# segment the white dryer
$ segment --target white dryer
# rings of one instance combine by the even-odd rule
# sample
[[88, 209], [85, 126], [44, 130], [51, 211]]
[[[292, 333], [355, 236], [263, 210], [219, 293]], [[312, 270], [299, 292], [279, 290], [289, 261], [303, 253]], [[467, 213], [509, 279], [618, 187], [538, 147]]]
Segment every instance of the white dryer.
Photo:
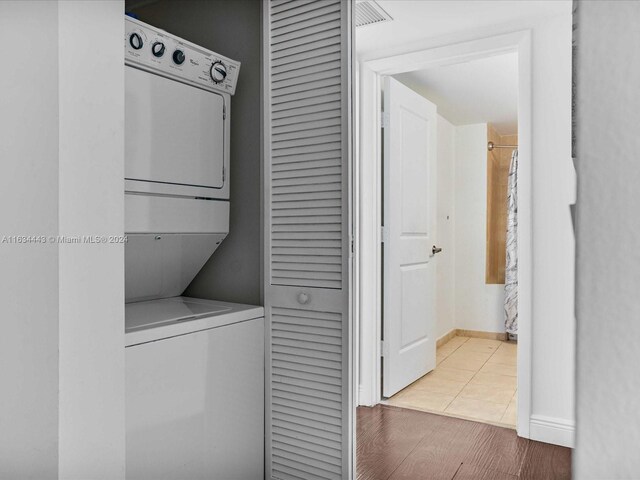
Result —
[[125, 57], [125, 231], [128, 237], [125, 256], [126, 302], [170, 297], [180, 295], [229, 232], [229, 179], [230, 97], [234, 93], [240, 67], [239, 63], [133, 19], [126, 17]]
[[180, 296], [229, 232], [229, 141], [230, 99], [234, 92], [241, 64], [127, 16], [125, 24], [125, 229], [128, 239], [125, 249], [126, 393], [127, 479], [263, 479], [264, 393], [264, 308]]

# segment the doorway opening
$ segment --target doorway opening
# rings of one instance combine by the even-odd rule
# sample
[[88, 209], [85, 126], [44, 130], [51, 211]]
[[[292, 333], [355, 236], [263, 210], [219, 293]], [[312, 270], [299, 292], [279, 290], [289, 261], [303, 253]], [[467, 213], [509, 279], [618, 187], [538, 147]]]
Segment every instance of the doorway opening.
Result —
[[[359, 319], [373, 318], [359, 323], [358, 405], [388, 404], [516, 428], [520, 436], [528, 437], [528, 425], [516, 419], [529, 417], [531, 259], [529, 206], [530, 176], [530, 72], [529, 31], [525, 31], [436, 48], [368, 62], [360, 65], [359, 119], [360, 155], [379, 159], [370, 173], [360, 164], [359, 221]], [[518, 146], [518, 231], [514, 233], [517, 245], [518, 316], [517, 341], [508, 338], [504, 312], [508, 200], [507, 189], [513, 146]]]
[[516, 195], [518, 127], [518, 54], [512, 51], [383, 77], [383, 164], [382, 335], [382, 403], [516, 428], [517, 288]]

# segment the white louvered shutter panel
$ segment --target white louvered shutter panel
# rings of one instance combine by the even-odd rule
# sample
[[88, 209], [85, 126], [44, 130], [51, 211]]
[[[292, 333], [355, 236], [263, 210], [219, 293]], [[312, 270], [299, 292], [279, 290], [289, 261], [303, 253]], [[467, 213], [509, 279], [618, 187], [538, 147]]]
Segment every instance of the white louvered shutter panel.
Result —
[[265, 304], [268, 337], [267, 422], [267, 479], [349, 479], [352, 468], [351, 453], [352, 417], [349, 366], [349, 285], [350, 281], [349, 176], [351, 145], [351, 80], [352, 8], [350, 0], [266, 0], [265, 7]]

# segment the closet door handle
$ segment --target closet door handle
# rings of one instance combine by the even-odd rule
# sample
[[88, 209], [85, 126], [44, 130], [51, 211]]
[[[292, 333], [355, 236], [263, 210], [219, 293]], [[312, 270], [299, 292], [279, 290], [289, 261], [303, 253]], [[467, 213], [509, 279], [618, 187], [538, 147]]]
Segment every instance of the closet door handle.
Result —
[[309, 294], [306, 292], [299, 292], [297, 298], [299, 304], [304, 305], [308, 304], [311, 298]]
[[434, 255], [442, 251], [442, 248], [436, 247], [435, 244], [432, 248], [432, 255]]

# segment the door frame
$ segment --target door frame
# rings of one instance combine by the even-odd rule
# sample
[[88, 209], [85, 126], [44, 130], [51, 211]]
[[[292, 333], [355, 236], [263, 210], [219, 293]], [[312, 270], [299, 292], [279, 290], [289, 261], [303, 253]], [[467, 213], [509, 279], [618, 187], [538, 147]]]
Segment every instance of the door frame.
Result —
[[518, 273], [519, 291], [517, 375], [517, 434], [529, 439], [530, 431], [532, 360], [531, 355], [532, 327], [532, 164], [532, 80], [531, 29], [481, 38], [373, 60], [359, 62], [358, 103], [358, 148], [356, 220], [357, 266], [355, 270], [357, 292], [355, 296], [357, 331], [359, 335], [359, 349], [354, 376], [359, 382], [357, 386], [357, 405], [373, 406], [381, 402], [381, 332], [382, 302], [381, 214], [382, 202], [381, 193], [382, 181], [381, 116], [382, 106], [381, 95], [382, 75], [392, 75], [497, 55], [516, 52], [518, 56], [518, 133], [519, 137], [518, 222]]

